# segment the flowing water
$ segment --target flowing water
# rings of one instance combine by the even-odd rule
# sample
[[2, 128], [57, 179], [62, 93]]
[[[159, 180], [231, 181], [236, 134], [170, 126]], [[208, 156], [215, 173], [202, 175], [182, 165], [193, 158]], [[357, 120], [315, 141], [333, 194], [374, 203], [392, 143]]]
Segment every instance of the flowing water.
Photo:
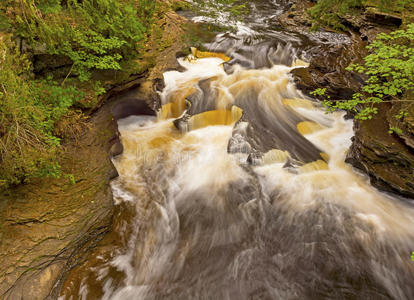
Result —
[[[225, 49], [228, 56], [193, 51], [196, 55], [178, 59], [185, 72], [172, 71], [164, 73], [165, 87], [160, 94], [163, 106], [156, 116], [132, 116], [118, 121], [124, 152], [113, 160], [120, 176], [111, 183], [117, 208], [113, 230], [102, 247], [93, 253], [90, 259], [66, 280], [60, 299], [376, 299], [414, 299], [414, 263], [410, 261], [410, 254], [414, 249], [414, 208], [410, 203], [379, 192], [371, 187], [367, 178], [355, 172], [344, 160], [353, 135], [352, 121], [344, 119], [343, 112], [326, 115], [318, 103], [308, 99], [294, 87], [289, 71], [307, 65], [297, 57], [306, 58], [306, 51], [293, 43], [297, 35], [269, 29], [264, 38], [255, 35], [255, 26], [277, 15], [277, 2], [273, 1], [275, 15], [263, 14], [241, 32], [221, 34], [208, 46], [216, 51]], [[259, 7], [266, 1], [255, 1]], [[286, 43], [285, 34], [291, 42]]]

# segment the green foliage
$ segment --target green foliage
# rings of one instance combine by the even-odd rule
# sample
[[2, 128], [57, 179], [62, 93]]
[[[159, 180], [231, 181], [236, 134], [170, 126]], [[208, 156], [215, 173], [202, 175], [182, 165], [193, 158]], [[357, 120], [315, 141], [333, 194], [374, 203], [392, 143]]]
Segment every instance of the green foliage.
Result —
[[76, 184], [76, 182], [75, 178], [73, 174], [65, 174], [65, 178], [67, 178], [72, 185]]
[[73, 87], [63, 87], [50, 80], [38, 81], [29, 81], [28, 75], [30, 68], [30, 64], [24, 55], [20, 54], [16, 46], [7, 37], [3, 37], [3, 41], [0, 41], [0, 187], [27, 181], [34, 177], [60, 177], [60, 167], [56, 160], [59, 148], [60, 140], [53, 133], [55, 122], [68, 112], [69, 107], [84, 96]]
[[[326, 88], [318, 88], [313, 91], [309, 93], [312, 95], [315, 96], [324, 96], [326, 92]], [[325, 96], [329, 98], [331, 97], [329, 96]]]
[[[157, 2], [149, 0], [128, 0], [124, 1], [112, 0], [69, 0], [65, 1], [57, 0], [19, 0], [19, 9], [10, 15], [10, 19], [18, 34], [28, 40], [34, 49], [46, 47], [48, 54], [63, 55], [69, 57], [73, 63], [72, 72], [77, 75], [80, 81], [88, 81], [91, 76], [91, 70], [121, 70], [121, 60], [127, 60], [138, 56], [138, 52], [142, 47], [146, 37], [146, 33], [153, 22], [157, 7]], [[8, 3], [12, 4], [16, 1], [8, 0]], [[6, 8], [3, 4], [3, 11], [7, 10]]]
[[407, 9], [412, 8], [414, 7], [414, 4], [412, 0], [365, 0], [364, 2], [366, 6], [371, 6], [379, 8], [381, 11], [390, 12], [402, 12]]
[[348, 15], [360, 15], [366, 7], [374, 7], [384, 12], [399, 13], [410, 8], [414, 8], [414, 2], [411, 0], [318, 0], [317, 4], [309, 10], [310, 16], [315, 20], [317, 24], [331, 27], [338, 30], [344, 30], [346, 29], [342, 22], [342, 18]]
[[[365, 74], [369, 76], [367, 84], [362, 91], [376, 98], [382, 98], [387, 95], [394, 97], [406, 91], [410, 90], [414, 88], [414, 24], [409, 24], [406, 30], [398, 30], [389, 34], [381, 33], [377, 37], [367, 48], [372, 51], [372, 54], [366, 56], [364, 65], [352, 64], [347, 70]], [[373, 101], [380, 101], [380, 99], [373, 99]]]
[[397, 133], [395, 134], [399, 135], [403, 133], [401, 129], [396, 127], [390, 127], [388, 133], [390, 134]]
[[413, 262], [414, 260], [414, 252], [412, 252], [411, 259]]
[[100, 81], [96, 81], [94, 86], [94, 90], [95, 96], [99, 96], [105, 94], [106, 91], [104, 87], [103, 87], [101, 82]]
[[409, 115], [409, 113], [408, 112], [404, 110], [400, 110], [399, 113], [394, 117], [400, 120], [403, 119]]
[[55, 14], [61, 12], [62, 9], [61, 2], [60, 0], [45, 0], [41, 1], [37, 1], [37, 7], [41, 12], [43, 14]]
[[[361, 92], [353, 95], [352, 99], [344, 101], [335, 101], [325, 100], [324, 105], [330, 110], [341, 109], [355, 112], [357, 119], [365, 120], [370, 119], [379, 111], [376, 105], [383, 102], [406, 101], [412, 102], [414, 100], [400, 100], [403, 95], [414, 91], [414, 24], [409, 24], [406, 29], [397, 30], [388, 34], [382, 33], [367, 47], [372, 53], [365, 57], [363, 64], [353, 64], [348, 67], [347, 70], [363, 74], [367, 77], [366, 83]], [[402, 110], [394, 117], [401, 119], [407, 116], [407, 112]], [[390, 128], [390, 132], [394, 132], [398, 134], [401, 131], [397, 128]]]
[[[0, 31], [7, 31], [13, 34], [13, 40], [17, 37], [23, 39], [25, 51], [31, 54], [44, 54], [55, 55], [59, 60], [63, 55], [73, 62], [67, 74], [58, 74], [59, 82], [51, 77], [46, 79], [34, 79], [31, 65], [27, 58], [21, 54], [10, 38], [0, 34], [0, 188], [29, 181], [35, 177], [61, 177], [61, 170], [57, 160], [60, 150], [60, 139], [68, 136], [76, 138], [86, 125], [84, 114], [79, 109], [89, 109], [95, 107], [98, 101], [98, 96], [106, 92], [102, 84], [97, 78], [104, 80], [113, 73], [100, 70], [121, 70], [126, 73], [118, 76], [124, 77], [140, 68], [138, 59], [143, 57], [145, 48], [156, 30], [162, 33], [161, 29], [154, 26], [157, 15], [165, 7], [161, 1], [147, 0], [0, 0]], [[65, 177], [74, 183], [74, 176], [66, 173]]]
[[0, 15], [0, 31], [5, 31], [9, 29], [10, 27], [11, 26], [9, 21], [7, 17], [1, 14]]
[[362, 8], [363, 0], [319, 0], [317, 4], [309, 10], [310, 16], [320, 24], [326, 25], [332, 27], [336, 29], [340, 29], [344, 30], [345, 28], [341, 23], [341, 19], [344, 15], [355, 11]]

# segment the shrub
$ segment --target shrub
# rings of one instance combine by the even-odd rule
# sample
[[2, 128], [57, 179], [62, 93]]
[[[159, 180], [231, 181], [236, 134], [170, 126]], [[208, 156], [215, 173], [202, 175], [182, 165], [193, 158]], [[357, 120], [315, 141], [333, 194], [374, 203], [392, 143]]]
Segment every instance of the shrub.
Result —
[[69, 57], [73, 63], [71, 71], [82, 81], [87, 81], [91, 75], [91, 70], [121, 70], [120, 61], [136, 57], [143, 44], [147, 30], [151, 26], [157, 6], [157, 1], [147, 0], [127, 0], [123, 1], [113, 0], [69, 0], [65, 1], [57, 0], [20, 0], [18, 5], [12, 0], [6, 0], [2, 7], [4, 12], [9, 18], [16, 29], [18, 35], [28, 40], [34, 49], [46, 48], [49, 54], [63, 55]]
[[312, 18], [320, 24], [325, 25], [332, 27], [336, 29], [346, 29], [341, 23], [341, 17], [358, 9], [362, 8], [362, 0], [319, 0], [317, 4], [309, 11]]
[[94, 107], [97, 103], [97, 96], [105, 92], [101, 82], [91, 79], [92, 72], [103, 70], [119, 70], [126, 66], [135, 72], [137, 68], [132, 62], [143, 55], [142, 50], [154, 25], [156, 15], [163, 7], [159, 1], [145, 0], [0, 0], [0, 30], [6, 30], [25, 41], [23, 49], [30, 49], [29, 53], [47, 54], [68, 57], [72, 63], [68, 75], [58, 75], [61, 79], [59, 83], [50, 78], [39, 80], [34, 78], [31, 72], [32, 67], [29, 61], [19, 50], [9, 37], [0, 34], [0, 188], [28, 181], [35, 177], [60, 177], [60, 168], [57, 157], [60, 150], [60, 138], [68, 134], [76, 136], [81, 129], [80, 123], [84, 122], [84, 115], [73, 107], [82, 109]]
[[347, 15], [357, 15], [362, 13], [364, 7], [369, 6], [376, 7], [382, 11], [389, 12], [402, 12], [410, 8], [414, 8], [414, 2], [411, 0], [318, 0], [317, 4], [309, 10], [310, 16], [315, 20], [317, 24], [328, 26], [337, 29], [345, 30], [345, 26], [342, 23], [342, 18]]
[[[379, 34], [371, 44], [367, 46], [371, 53], [364, 58], [364, 64], [352, 64], [346, 69], [349, 71], [354, 71], [368, 76], [366, 84], [362, 89], [361, 93], [354, 94], [352, 99], [345, 101], [339, 101], [333, 102], [328, 100], [323, 103], [331, 110], [338, 109], [342, 109], [356, 112], [356, 118], [363, 120], [371, 119], [373, 114], [376, 114], [378, 109], [374, 106], [380, 102], [407, 101], [413, 102], [413, 100], [401, 100], [402, 96], [414, 90], [414, 24], [409, 24], [406, 29], [397, 30], [389, 34], [383, 33]], [[395, 117], [403, 118], [406, 114], [403, 110]], [[315, 94], [319, 94], [317, 90]]]
[[30, 68], [30, 64], [24, 55], [20, 54], [16, 46], [11, 42], [10, 38], [4, 37], [0, 44], [0, 187], [27, 181], [31, 178], [47, 176], [60, 177], [60, 168], [56, 158], [59, 148], [60, 140], [53, 133], [54, 125], [82, 95], [74, 87], [63, 87], [51, 81], [29, 81], [28, 76]]

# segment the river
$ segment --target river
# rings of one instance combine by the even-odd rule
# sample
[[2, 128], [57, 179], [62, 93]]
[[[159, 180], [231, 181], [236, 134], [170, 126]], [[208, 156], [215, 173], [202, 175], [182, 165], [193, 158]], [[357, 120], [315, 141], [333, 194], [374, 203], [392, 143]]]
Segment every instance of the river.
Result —
[[[318, 102], [305, 96], [295, 87], [290, 73], [293, 69], [306, 67], [310, 52], [321, 45], [350, 42], [346, 35], [323, 32], [309, 33], [284, 31], [277, 23], [277, 18], [286, 8], [285, 1], [252, 1], [250, 14], [242, 22], [234, 22], [236, 30], [218, 34], [206, 47], [218, 55], [193, 49], [193, 55], [179, 58], [179, 63], [185, 71], [169, 71], [164, 74], [165, 87], [160, 93], [162, 107], [157, 116], [132, 116], [118, 121], [124, 152], [113, 160], [120, 176], [111, 183], [117, 210], [109, 240], [66, 280], [60, 299], [319, 299], [414, 299], [414, 263], [409, 259], [414, 247], [414, 208], [409, 202], [378, 191], [370, 185], [368, 178], [358, 173], [344, 162], [353, 135], [352, 120], [346, 120], [342, 112], [327, 114]], [[226, 13], [213, 19], [195, 16], [195, 21], [226, 23]]]

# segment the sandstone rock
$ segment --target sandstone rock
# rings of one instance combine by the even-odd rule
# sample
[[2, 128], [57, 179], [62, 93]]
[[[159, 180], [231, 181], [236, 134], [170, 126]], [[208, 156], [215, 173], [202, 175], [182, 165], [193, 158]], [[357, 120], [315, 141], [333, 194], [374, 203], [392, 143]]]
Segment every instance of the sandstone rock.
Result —
[[[382, 190], [414, 198], [414, 107], [408, 101], [392, 106], [383, 105], [381, 112], [372, 121], [355, 122], [355, 136], [350, 150], [346, 161], [370, 176], [372, 184]], [[327, 93], [333, 99], [347, 99], [362, 86], [365, 78], [344, 70], [348, 65], [355, 62], [360, 63], [367, 52], [365, 48], [366, 42], [372, 42], [379, 32], [389, 32], [398, 28], [403, 23], [400, 15], [383, 13], [373, 8], [368, 8], [366, 13], [361, 15], [347, 15], [343, 17], [342, 22], [348, 29], [348, 33], [351, 38], [351, 44], [332, 44], [318, 48], [312, 54], [309, 68], [296, 69], [291, 72], [298, 88], [307, 93], [317, 88], [327, 88]], [[302, 26], [300, 20], [300, 11], [287, 13], [282, 19], [287, 26]], [[295, 1], [297, 9], [304, 11], [309, 5], [309, 1]], [[408, 116], [398, 119], [394, 117], [403, 108], [409, 112]], [[390, 127], [402, 128], [402, 132], [398, 135], [387, 133]], [[413, 99], [411, 94], [408, 98]]]
[[366, 9], [365, 16], [367, 20], [380, 25], [393, 25], [397, 27], [401, 26], [402, 24], [402, 16], [398, 14], [380, 11], [378, 8], [372, 7], [367, 7]]
[[108, 155], [110, 145], [108, 141], [116, 131], [116, 125], [111, 114], [110, 105], [106, 105], [92, 117], [77, 141], [64, 145], [65, 150], [60, 159], [63, 174], [71, 174], [75, 180], [74, 185], [65, 175], [58, 179], [35, 179], [31, 183], [14, 188], [12, 192], [0, 194], [0, 201], [2, 205], [0, 212], [0, 233], [1, 237], [0, 250], [0, 299], [44, 299], [52, 293], [52, 288], [60, 277], [63, 270], [70, 267], [76, 261], [71, 261], [71, 257], [77, 253], [81, 247], [92, 247], [101, 237], [103, 233], [110, 225], [113, 206], [111, 190], [109, 186], [110, 176], [114, 169]]
[[[57, 299], [63, 284], [71, 269], [89, 253], [105, 235], [111, 226], [114, 208], [111, 189], [109, 185], [110, 180], [118, 175], [110, 160], [110, 149], [119, 152], [115, 145], [118, 139], [116, 119], [139, 113], [155, 115], [153, 108], [159, 105], [156, 91], [152, 84], [162, 85], [162, 74], [165, 69], [174, 67], [176, 63], [175, 53], [183, 48], [180, 25], [183, 19], [171, 13], [167, 13], [168, 24], [164, 32], [165, 40], [171, 40], [171, 45], [162, 51], [155, 67], [145, 74], [149, 84], [143, 84], [143, 74], [134, 74], [128, 78], [111, 82], [111, 88], [100, 105], [91, 112], [92, 116], [79, 138], [64, 145], [65, 152], [61, 156], [60, 161], [64, 174], [71, 174], [75, 180], [75, 185], [65, 176], [59, 179], [44, 179], [34, 180], [29, 184], [16, 187], [12, 192], [0, 194], [0, 299]], [[65, 69], [67, 61], [60, 60], [53, 61], [44, 55], [37, 63], [36, 69], [39, 73], [48, 72], [48, 68]], [[117, 99], [124, 103], [116, 107]]]
[[371, 179], [372, 184], [382, 190], [399, 194], [408, 197], [414, 198], [414, 152], [399, 137], [388, 133], [388, 124], [386, 121], [386, 114], [390, 107], [384, 105], [380, 110], [378, 115], [372, 120], [360, 122], [355, 122], [355, 136], [346, 161], [369, 175]]
[[122, 154], [123, 150], [123, 144], [118, 141], [112, 145], [110, 151], [110, 156], [113, 157], [117, 156], [118, 155]]
[[117, 102], [114, 107], [112, 111], [115, 120], [117, 120], [128, 117], [132, 115], [150, 115], [154, 116], [156, 115], [155, 111], [150, 108], [146, 100], [133, 97], [127, 98]]
[[316, 48], [308, 54], [312, 56], [309, 68], [301, 68], [295, 69], [291, 72], [298, 88], [308, 94], [317, 88], [327, 88], [327, 94], [333, 99], [350, 99], [352, 95], [362, 84], [363, 80], [360, 76], [351, 73], [345, 70], [348, 65], [354, 62], [360, 62], [365, 51], [365, 43], [353, 36], [351, 44], [344, 44], [336, 46], [321, 46], [321, 48]]
[[[389, 111], [387, 115], [387, 120], [391, 127], [397, 128], [401, 129], [401, 133], [398, 133], [399, 137], [403, 140], [405, 144], [414, 150], [414, 106], [412, 102], [401, 102], [393, 105], [393, 106]], [[401, 117], [397, 117], [401, 112], [407, 113], [405, 115], [401, 115]]]
[[21, 282], [14, 288], [9, 296], [10, 299], [33, 300], [42, 300], [46, 299], [49, 295], [53, 287], [54, 282], [57, 280], [60, 273], [64, 267], [64, 262], [58, 261], [45, 268], [38, 271], [34, 271], [32, 275], [24, 282]]

